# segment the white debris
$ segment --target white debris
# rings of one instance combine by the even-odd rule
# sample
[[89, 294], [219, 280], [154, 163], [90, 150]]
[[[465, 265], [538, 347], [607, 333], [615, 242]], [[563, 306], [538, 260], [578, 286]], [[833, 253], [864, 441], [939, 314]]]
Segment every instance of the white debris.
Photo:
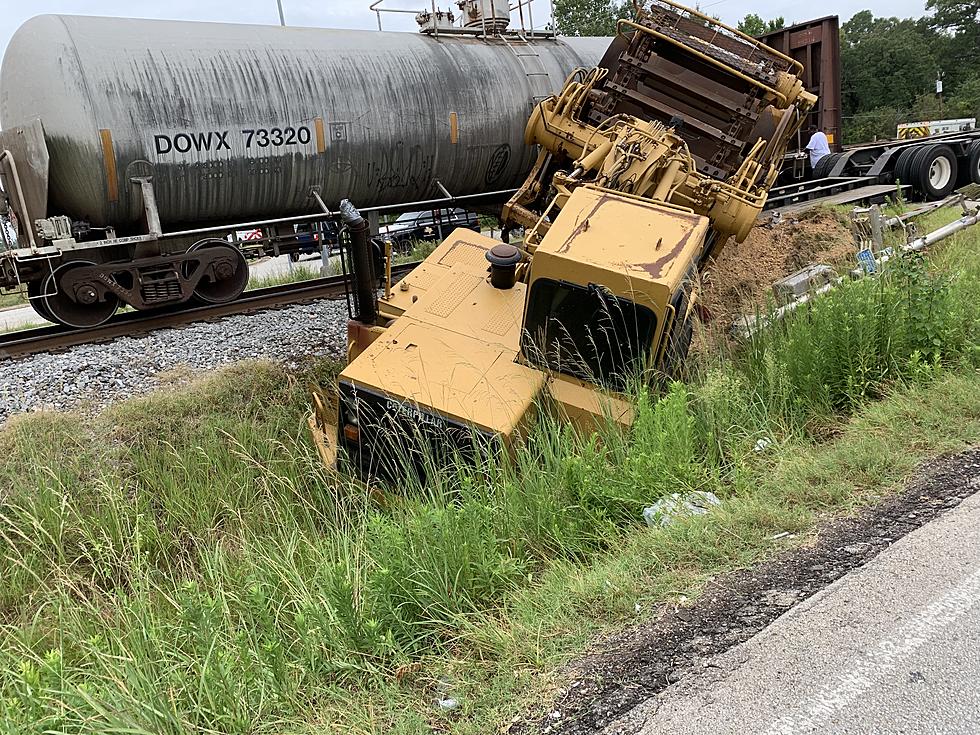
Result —
[[436, 700], [436, 705], [441, 709], [447, 711], [453, 711], [459, 708], [459, 704], [458, 700], [452, 697]]
[[768, 447], [772, 445], [773, 441], [769, 438], [759, 438], [753, 448], [753, 452], [759, 453], [765, 451]]
[[675, 493], [659, 500], [651, 506], [644, 508], [643, 516], [649, 526], [666, 526], [679, 516], [690, 515], [702, 515], [708, 513], [712, 507], [721, 505], [721, 501], [715, 494], [705, 491], [693, 491], [683, 495]]

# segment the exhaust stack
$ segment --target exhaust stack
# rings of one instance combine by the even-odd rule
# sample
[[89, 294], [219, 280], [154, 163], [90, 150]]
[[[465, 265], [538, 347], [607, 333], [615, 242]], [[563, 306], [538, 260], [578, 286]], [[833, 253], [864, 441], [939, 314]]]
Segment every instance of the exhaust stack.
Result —
[[360, 214], [352, 202], [344, 198], [339, 207], [343, 223], [347, 226], [350, 237], [350, 259], [357, 312], [354, 316], [355, 320], [365, 324], [374, 324], [377, 318], [376, 286], [377, 280], [374, 270], [374, 265], [369, 237], [370, 225]]

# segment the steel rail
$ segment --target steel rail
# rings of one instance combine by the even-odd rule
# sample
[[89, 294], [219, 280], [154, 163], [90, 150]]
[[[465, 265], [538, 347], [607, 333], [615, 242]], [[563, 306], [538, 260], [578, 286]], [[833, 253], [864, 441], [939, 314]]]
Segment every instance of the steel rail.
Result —
[[[120, 337], [140, 335], [161, 329], [182, 326], [197, 322], [209, 321], [243, 313], [259, 311], [321, 299], [335, 299], [345, 295], [349, 280], [344, 274], [259, 289], [244, 292], [238, 299], [225, 303], [186, 307], [186, 303], [177, 305], [172, 310], [136, 311], [119, 314], [103, 325], [87, 329], [76, 329], [55, 325], [0, 334], [0, 360], [18, 358], [40, 353], [62, 350], [78, 345], [110, 341]], [[405, 275], [417, 266], [418, 261], [392, 266], [392, 276], [396, 279]]]

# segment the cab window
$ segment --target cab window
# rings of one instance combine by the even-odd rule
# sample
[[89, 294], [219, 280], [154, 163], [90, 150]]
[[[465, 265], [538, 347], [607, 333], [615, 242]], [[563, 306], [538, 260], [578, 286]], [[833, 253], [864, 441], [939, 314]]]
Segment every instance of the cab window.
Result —
[[647, 362], [656, 328], [656, 315], [649, 308], [616, 296], [603, 286], [591, 283], [586, 286], [548, 279], [538, 279], [531, 286], [521, 347], [525, 358], [540, 367], [583, 379], [618, 390], [624, 390], [629, 379], [643, 369]]

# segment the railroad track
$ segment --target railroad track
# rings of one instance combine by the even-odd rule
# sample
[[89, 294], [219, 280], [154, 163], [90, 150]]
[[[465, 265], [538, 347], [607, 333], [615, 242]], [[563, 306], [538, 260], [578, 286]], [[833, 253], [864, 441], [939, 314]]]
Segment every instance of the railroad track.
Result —
[[[88, 329], [76, 329], [55, 325], [0, 334], [0, 359], [7, 359], [60, 350], [82, 344], [110, 341], [120, 337], [144, 334], [160, 329], [213, 320], [233, 315], [258, 311], [325, 298], [332, 299], [344, 295], [349, 280], [344, 274], [244, 292], [238, 299], [224, 304], [203, 305], [171, 311], [127, 312], [117, 315], [103, 325]], [[392, 266], [392, 278], [396, 280], [411, 271], [419, 263], [413, 262]]]

